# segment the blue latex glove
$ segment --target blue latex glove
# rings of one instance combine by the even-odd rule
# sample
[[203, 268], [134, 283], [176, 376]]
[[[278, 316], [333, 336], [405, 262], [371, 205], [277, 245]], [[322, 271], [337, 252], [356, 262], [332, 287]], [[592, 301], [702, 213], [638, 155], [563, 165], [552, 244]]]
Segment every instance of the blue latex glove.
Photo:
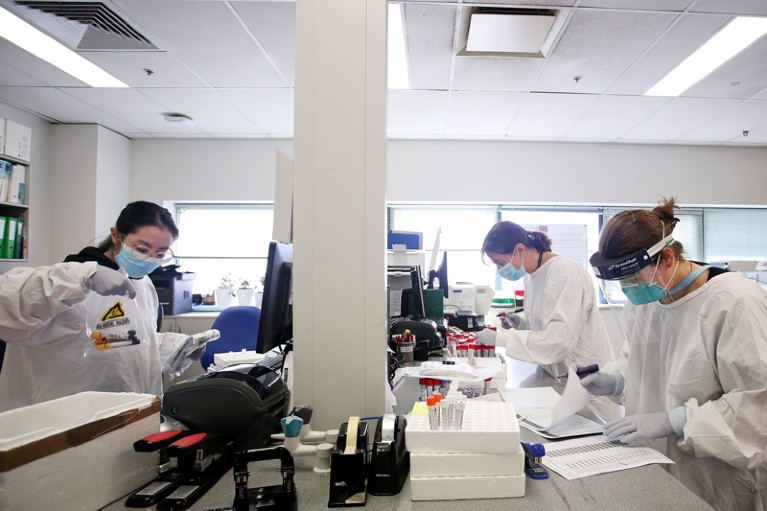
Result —
[[624, 377], [619, 373], [613, 372], [597, 371], [580, 379], [580, 383], [584, 387], [593, 395], [620, 395], [624, 387]]
[[675, 434], [681, 436], [686, 422], [686, 413], [685, 406], [683, 405], [669, 411], [652, 413], [637, 414], [614, 420], [607, 424], [604, 434], [611, 439], [619, 439], [628, 443], [635, 443], [639, 440], [644, 439], [664, 438]]

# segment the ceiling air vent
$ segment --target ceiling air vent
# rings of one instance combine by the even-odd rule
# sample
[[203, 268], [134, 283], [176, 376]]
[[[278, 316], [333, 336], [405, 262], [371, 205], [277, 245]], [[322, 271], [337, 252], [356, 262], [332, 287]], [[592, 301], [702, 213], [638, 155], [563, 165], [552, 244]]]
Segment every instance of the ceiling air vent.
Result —
[[81, 51], [103, 51], [158, 50], [150, 41], [104, 4], [99, 2], [84, 2], [16, 0], [15, 4], [21, 8], [17, 12], [30, 22], [72, 48]]
[[546, 56], [565, 20], [564, 11], [547, 9], [493, 8], [480, 8], [469, 10], [466, 32], [465, 48], [458, 54], [466, 56], [506, 56], [542, 58]]

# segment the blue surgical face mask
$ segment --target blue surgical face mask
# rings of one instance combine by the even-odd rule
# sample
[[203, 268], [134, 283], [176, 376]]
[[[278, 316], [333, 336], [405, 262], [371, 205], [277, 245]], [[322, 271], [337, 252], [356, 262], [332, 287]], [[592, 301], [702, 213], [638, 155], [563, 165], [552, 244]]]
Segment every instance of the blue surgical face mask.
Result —
[[511, 261], [496, 271], [503, 278], [511, 281], [515, 281], [520, 279], [526, 274], [526, 270], [523, 263], [518, 268], [513, 265]]
[[137, 279], [142, 278], [156, 269], [160, 265], [150, 260], [139, 260], [133, 256], [130, 250], [124, 248], [115, 254], [115, 259], [120, 268], [124, 269], [131, 278]]
[[631, 302], [636, 305], [643, 305], [657, 301], [667, 297], [667, 291], [662, 287], [655, 283], [638, 283], [626, 287], [622, 287], [622, 291]]

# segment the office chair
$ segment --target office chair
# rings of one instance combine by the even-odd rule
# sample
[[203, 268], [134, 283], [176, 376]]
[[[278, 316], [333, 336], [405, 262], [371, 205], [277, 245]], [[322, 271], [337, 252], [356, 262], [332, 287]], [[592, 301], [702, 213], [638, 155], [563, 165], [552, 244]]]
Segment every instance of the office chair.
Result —
[[220, 338], [215, 341], [208, 343], [206, 351], [201, 360], [202, 367], [206, 370], [212, 364], [215, 353], [238, 352], [244, 350], [255, 350], [261, 313], [261, 309], [254, 306], [233, 306], [224, 309], [214, 321], [211, 328], [219, 330]]

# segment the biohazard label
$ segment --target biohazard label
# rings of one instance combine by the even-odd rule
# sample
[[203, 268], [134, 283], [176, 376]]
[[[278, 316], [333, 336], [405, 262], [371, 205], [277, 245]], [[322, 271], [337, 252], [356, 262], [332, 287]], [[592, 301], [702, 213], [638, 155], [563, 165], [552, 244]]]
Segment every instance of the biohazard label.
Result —
[[101, 317], [101, 321], [106, 321], [119, 318], [125, 317], [125, 313], [122, 307], [122, 303], [119, 301], [107, 310], [107, 312]]
[[130, 320], [126, 315], [121, 302], [118, 301], [111, 307], [107, 311], [101, 318], [101, 321], [96, 324], [96, 330], [105, 330], [110, 328], [122, 326], [130, 324]]

